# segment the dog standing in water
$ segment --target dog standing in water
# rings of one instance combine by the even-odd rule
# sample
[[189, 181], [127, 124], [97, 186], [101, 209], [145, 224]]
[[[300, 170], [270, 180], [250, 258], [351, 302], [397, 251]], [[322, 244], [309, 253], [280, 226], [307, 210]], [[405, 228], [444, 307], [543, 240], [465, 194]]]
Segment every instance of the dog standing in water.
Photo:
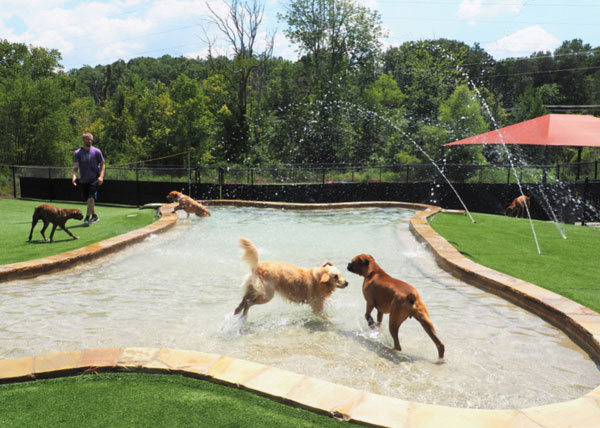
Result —
[[371, 315], [372, 309], [377, 309], [377, 327], [381, 324], [384, 314], [389, 314], [389, 330], [394, 342], [394, 349], [401, 351], [398, 335], [399, 328], [406, 319], [414, 317], [418, 321], [437, 347], [439, 359], [444, 359], [445, 346], [438, 337], [425, 305], [421, 299], [418, 292], [414, 287], [407, 283], [389, 276], [374, 260], [370, 255], [361, 254], [354, 257], [347, 267], [349, 271], [364, 277], [363, 288], [363, 294], [366, 300], [366, 310], [365, 317], [370, 327], [374, 329], [376, 325]]
[[526, 213], [526, 209], [525, 205], [527, 205], [527, 211], [530, 207], [530, 197], [525, 195], [521, 195], [513, 200], [511, 204], [506, 208], [507, 215], [511, 215], [517, 218], [524, 218]]
[[315, 314], [322, 315], [325, 299], [331, 295], [337, 288], [345, 288], [349, 283], [343, 279], [339, 270], [329, 262], [325, 262], [321, 267], [307, 268], [301, 268], [283, 262], [271, 261], [259, 262], [258, 250], [248, 239], [240, 238], [239, 242], [243, 252], [242, 258], [249, 266], [251, 271], [244, 280], [244, 296], [234, 313], [246, 316], [250, 306], [268, 303], [273, 297], [276, 292], [291, 302], [309, 304]]

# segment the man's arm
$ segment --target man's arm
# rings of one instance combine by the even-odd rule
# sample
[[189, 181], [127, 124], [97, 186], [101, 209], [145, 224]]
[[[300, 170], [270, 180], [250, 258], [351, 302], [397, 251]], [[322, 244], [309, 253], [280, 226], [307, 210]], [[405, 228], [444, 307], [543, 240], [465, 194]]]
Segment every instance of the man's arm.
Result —
[[73, 168], [72, 183], [75, 186], [77, 186], [77, 181], [76, 183], [77, 177], [77, 171], [79, 167], [79, 163], [78, 162], [74, 162]]
[[101, 185], [102, 185], [104, 178], [105, 168], [105, 164], [103, 161], [100, 165], [100, 173], [98, 179], [98, 184]]

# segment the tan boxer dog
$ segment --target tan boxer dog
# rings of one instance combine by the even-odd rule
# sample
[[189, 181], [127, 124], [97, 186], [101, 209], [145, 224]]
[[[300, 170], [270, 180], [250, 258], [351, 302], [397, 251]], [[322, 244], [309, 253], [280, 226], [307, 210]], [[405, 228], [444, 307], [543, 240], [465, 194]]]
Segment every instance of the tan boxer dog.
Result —
[[513, 200], [511, 204], [506, 208], [506, 212], [508, 215], [512, 215], [517, 218], [524, 218], [526, 213], [526, 209], [525, 205], [527, 205], [527, 209], [529, 210], [530, 204], [530, 197], [525, 195], [521, 195]]
[[398, 334], [399, 327], [409, 317], [414, 317], [422, 326], [426, 332], [436, 345], [440, 359], [444, 358], [445, 346], [438, 337], [425, 305], [414, 287], [407, 283], [389, 276], [369, 255], [361, 254], [354, 257], [347, 267], [349, 271], [364, 277], [363, 288], [363, 294], [367, 303], [365, 317], [370, 327], [375, 329], [375, 323], [371, 315], [373, 308], [377, 309], [377, 327], [381, 324], [384, 314], [389, 314], [389, 330], [394, 341], [394, 349], [401, 350]]
[[[34, 229], [39, 220], [42, 220], [43, 226], [41, 234], [45, 241], [53, 242], [53, 238], [57, 225], [74, 239], [80, 238], [69, 231], [66, 226], [66, 221], [72, 219], [83, 220], [83, 215], [79, 209], [65, 209], [47, 204], [43, 204], [35, 208], [32, 220], [32, 224], [29, 236], [29, 241], [31, 241], [33, 232]], [[50, 222], [53, 225], [49, 239], [45, 236], [45, 232]]]

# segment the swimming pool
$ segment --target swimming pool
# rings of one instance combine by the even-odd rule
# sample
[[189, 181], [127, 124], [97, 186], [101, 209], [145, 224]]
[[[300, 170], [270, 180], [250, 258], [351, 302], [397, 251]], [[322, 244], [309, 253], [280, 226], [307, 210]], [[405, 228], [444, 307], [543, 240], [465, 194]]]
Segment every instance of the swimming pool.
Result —
[[[5, 283], [0, 290], [0, 359], [74, 349], [119, 346], [152, 346], [215, 352], [275, 366], [364, 390], [419, 402], [481, 408], [519, 408], [578, 398], [600, 383], [599, 369], [565, 334], [533, 315], [497, 297], [462, 282], [438, 268], [431, 255], [410, 234], [407, 223], [414, 211], [376, 208], [317, 211], [213, 207], [210, 219], [180, 218], [174, 229], [109, 257], [57, 274]], [[238, 237], [249, 237], [259, 249], [262, 260], [280, 260], [307, 267], [329, 260], [339, 267], [351, 285], [335, 292], [327, 305], [328, 321], [315, 317], [308, 306], [294, 305], [277, 298], [265, 305], [251, 308], [247, 321], [241, 324], [232, 314], [242, 295], [241, 284], [248, 267], [239, 259]], [[354, 254], [370, 253], [387, 272], [417, 286], [446, 349], [446, 364], [437, 364], [436, 348], [417, 322], [408, 319], [400, 329], [401, 353], [391, 350], [392, 341], [385, 322], [380, 332], [368, 329], [364, 317], [365, 305], [361, 290], [362, 279], [344, 269]]]

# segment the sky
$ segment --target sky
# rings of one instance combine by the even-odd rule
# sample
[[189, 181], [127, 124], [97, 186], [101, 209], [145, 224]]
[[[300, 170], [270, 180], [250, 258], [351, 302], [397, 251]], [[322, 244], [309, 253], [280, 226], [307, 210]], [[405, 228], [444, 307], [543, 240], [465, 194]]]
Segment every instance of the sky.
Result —
[[[73, 0], [0, 0], [0, 40], [58, 50], [62, 56], [61, 64], [68, 70], [85, 66], [107, 65], [120, 59], [126, 61], [138, 57], [183, 56], [193, 58], [206, 57], [210, 43], [213, 54], [229, 54], [226, 41], [216, 27], [210, 24], [208, 4], [221, 17], [226, 11], [223, 0], [102, 0], [91, 1]], [[472, 47], [476, 42], [496, 59], [527, 56], [536, 51], [553, 51], [564, 41], [578, 38], [593, 48], [600, 48], [600, 0], [354, 0], [379, 14], [388, 36], [382, 40], [384, 48], [400, 45], [404, 42], [443, 38], [461, 41]], [[284, 13], [291, 0], [257, 0], [265, 5], [265, 12], [257, 42], [260, 52], [268, 35], [275, 34], [274, 55], [293, 60], [298, 59], [298, 51], [283, 34], [286, 24], [278, 19], [278, 13]]]

